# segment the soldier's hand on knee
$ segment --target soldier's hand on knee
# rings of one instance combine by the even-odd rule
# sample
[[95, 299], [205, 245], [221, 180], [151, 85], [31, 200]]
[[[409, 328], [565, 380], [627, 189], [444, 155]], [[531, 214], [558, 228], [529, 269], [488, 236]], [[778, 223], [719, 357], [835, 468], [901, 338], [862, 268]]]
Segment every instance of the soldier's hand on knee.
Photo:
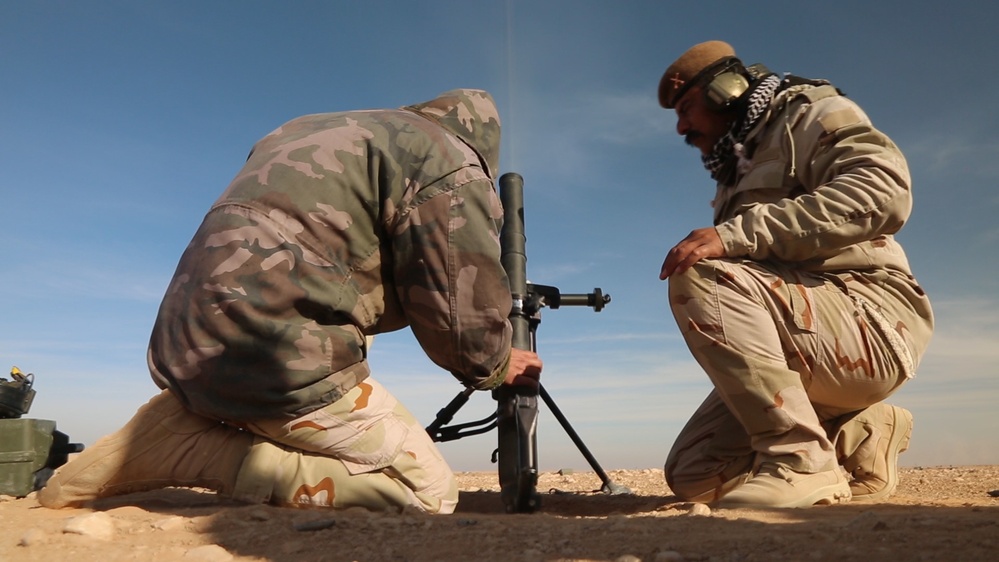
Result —
[[675, 273], [682, 273], [702, 259], [708, 258], [725, 257], [726, 253], [720, 237], [714, 227], [709, 227], [694, 230], [669, 251], [664, 261], [659, 278], [663, 281]]

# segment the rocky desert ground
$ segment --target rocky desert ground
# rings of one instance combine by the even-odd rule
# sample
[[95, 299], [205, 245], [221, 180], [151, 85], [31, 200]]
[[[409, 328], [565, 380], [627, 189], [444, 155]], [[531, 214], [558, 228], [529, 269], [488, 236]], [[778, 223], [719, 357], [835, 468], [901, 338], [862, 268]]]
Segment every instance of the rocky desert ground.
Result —
[[852, 504], [793, 510], [712, 510], [703, 505], [685, 503], [672, 496], [659, 469], [608, 471], [610, 479], [632, 493], [613, 495], [600, 491], [601, 481], [594, 472], [542, 472], [537, 490], [542, 493], [542, 509], [532, 514], [504, 514], [495, 472], [460, 473], [461, 504], [453, 516], [428, 516], [412, 512], [318, 511], [234, 504], [202, 490], [170, 489], [104, 500], [86, 509], [50, 510], [40, 507], [32, 494], [24, 498], [3, 497], [0, 503], [0, 561], [110, 562], [115, 561], [609, 561], [621, 562], [714, 561], [966, 561], [999, 561], [999, 467], [995, 466], [904, 467], [897, 495], [878, 505]]

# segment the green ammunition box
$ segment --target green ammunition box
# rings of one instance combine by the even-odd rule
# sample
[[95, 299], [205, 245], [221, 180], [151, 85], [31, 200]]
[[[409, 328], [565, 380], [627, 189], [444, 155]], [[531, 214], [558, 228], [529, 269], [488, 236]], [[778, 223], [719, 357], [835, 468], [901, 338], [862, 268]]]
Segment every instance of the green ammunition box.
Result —
[[62, 435], [55, 431], [56, 423], [49, 420], [19, 419], [0, 419], [0, 494], [22, 497], [41, 487], [52, 473], [50, 457], [53, 451], [53, 442], [61, 440]]

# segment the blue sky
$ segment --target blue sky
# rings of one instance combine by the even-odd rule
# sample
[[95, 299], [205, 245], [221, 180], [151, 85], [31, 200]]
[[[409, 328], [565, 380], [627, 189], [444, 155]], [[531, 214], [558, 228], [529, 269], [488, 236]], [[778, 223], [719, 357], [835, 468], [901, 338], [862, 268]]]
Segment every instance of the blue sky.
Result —
[[[765, 1], [752, 3], [598, 0], [462, 2], [456, 1], [37, 1], [0, 2], [0, 199], [3, 233], [0, 253], [0, 370], [15, 366], [35, 375], [36, 398], [28, 417], [51, 419], [75, 442], [88, 444], [121, 426], [155, 391], [145, 364], [145, 349], [160, 299], [183, 250], [208, 207], [238, 171], [252, 143], [285, 121], [306, 113], [407, 105], [458, 87], [485, 88], [497, 99], [503, 123], [501, 172], [518, 171], [524, 178], [529, 280], [579, 294], [600, 287], [613, 301], [599, 314], [581, 306], [544, 311], [537, 336], [545, 386], [604, 468], [658, 468], [684, 422], [711, 387], [689, 355], [666, 306], [666, 284], [657, 278], [665, 251], [692, 229], [710, 225], [713, 187], [695, 152], [675, 134], [673, 114], [658, 107], [654, 92], [663, 69], [690, 45], [713, 38], [729, 41], [746, 62], [762, 62], [775, 71], [828, 79], [847, 92], [906, 153], [914, 180], [915, 210], [899, 238], [934, 305], [939, 326], [916, 377], [891, 400], [914, 411], [916, 428], [902, 465], [999, 464], [999, 250], [999, 145], [994, 52], [999, 52], [999, 3], [910, 1]], [[426, 424], [461, 388], [426, 359], [407, 330], [377, 338], [372, 353], [373, 372]], [[543, 411], [538, 434], [541, 470], [588, 467], [550, 414]], [[456, 470], [489, 470], [494, 433], [441, 444]], [[458, 422], [485, 417], [495, 406], [487, 393], [478, 393], [458, 414]]]

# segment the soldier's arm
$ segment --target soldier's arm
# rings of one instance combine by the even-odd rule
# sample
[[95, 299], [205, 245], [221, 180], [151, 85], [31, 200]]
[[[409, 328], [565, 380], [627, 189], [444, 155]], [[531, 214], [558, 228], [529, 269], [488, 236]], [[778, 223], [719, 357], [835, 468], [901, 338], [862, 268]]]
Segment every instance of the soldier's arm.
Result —
[[910, 176], [904, 157], [888, 137], [876, 129], [853, 102], [840, 96], [820, 100], [808, 107], [802, 119], [791, 119], [795, 124], [790, 140], [796, 149], [794, 167], [806, 192], [797, 197], [770, 204], [758, 205], [716, 227], [728, 256], [748, 256], [755, 259], [775, 258], [788, 261], [797, 261], [834, 254], [845, 247], [899, 231], [911, 210]]
[[489, 390], [503, 383], [510, 363], [512, 331], [508, 319], [511, 306], [511, 298], [506, 276], [500, 261], [499, 230], [502, 218], [502, 208], [491, 181], [475, 167], [459, 171], [453, 187], [421, 201], [410, 210], [399, 226], [394, 237], [396, 282], [401, 302], [416, 338], [431, 360], [471, 387]]

